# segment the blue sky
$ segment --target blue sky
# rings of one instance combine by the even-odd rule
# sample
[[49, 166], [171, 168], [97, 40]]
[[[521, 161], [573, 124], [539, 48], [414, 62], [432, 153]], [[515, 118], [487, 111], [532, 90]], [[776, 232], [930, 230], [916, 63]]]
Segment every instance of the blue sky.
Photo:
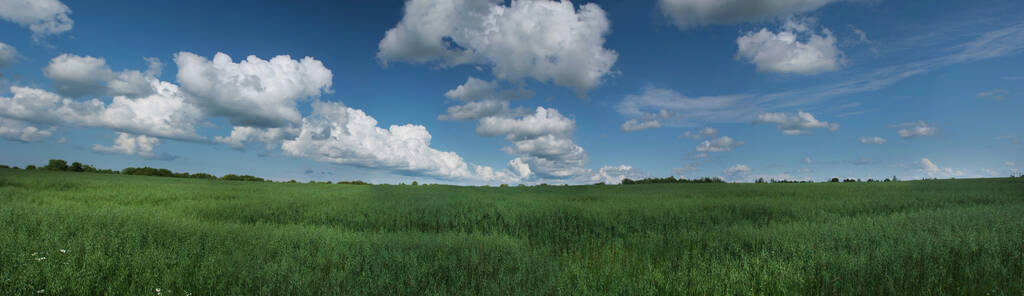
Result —
[[956, 178], [1006, 176], [1021, 170], [1024, 108], [1024, 22], [1018, 17], [1024, 6], [1020, 1], [893, 1], [785, 0], [712, 2], [692, 0], [612, 1], [581, 2], [452, 0], [283, 2], [277, 1], [156, 1], [0, 0], [0, 163], [23, 166], [60, 158], [111, 168], [149, 166], [195, 172], [252, 174], [278, 180], [363, 180], [382, 183], [419, 182], [464, 184], [620, 182], [621, 178], [719, 176], [732, 181], [750, 181], [760, 177], [805, 180], [838, 178]]

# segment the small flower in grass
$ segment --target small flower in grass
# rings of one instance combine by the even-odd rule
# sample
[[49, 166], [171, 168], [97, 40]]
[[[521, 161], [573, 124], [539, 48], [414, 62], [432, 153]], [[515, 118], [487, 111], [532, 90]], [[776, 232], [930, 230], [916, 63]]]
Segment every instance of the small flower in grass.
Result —
[[45, 256], [44, 257], [40, 257], [34, 259], [37, 261], [43, 261], [47, 259]]
[[154, 290], [157, 295], [160, 295], [161, 293], [161, 289], [159, 288], [155, 288]]
[[67, 250], [65, 249], [61, 249], [58, 251], [62, 254], [66, 254]]
[[43, 294], [45, 293], [45, 289], [41, 289], [37, 291], [36, 290], [37, 294]]

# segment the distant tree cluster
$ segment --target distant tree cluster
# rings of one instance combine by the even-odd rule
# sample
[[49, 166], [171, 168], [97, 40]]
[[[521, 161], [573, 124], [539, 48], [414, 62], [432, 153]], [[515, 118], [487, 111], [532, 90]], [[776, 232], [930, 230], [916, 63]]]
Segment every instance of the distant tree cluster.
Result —
[[266, 181], [262, 178], [249, 175], [243, 175], [227, 174], [223, 176], [222, 175], [221, 180], [238, 181], [248, 181], [261, 182]]
[[644, 184], [673, 183], [725, 183], [725, 181], [720, 178], [716, 177], [705, 177], [696, 179], [676, 178], [672, 176], [664, 178], [647, 178], [638, 180], [634, 180], [627, 178], [622, 180], [621, 184], [625, 185]]
[[38, 168], [34, 165], [30, 165], [26, 166], [26, 170], [36, 170], [34, 169], [57, 171], [83, 172], [98, 173], [116, 174], [119, 172], [108, 169], [97, 169], [91, 165], [83, 164], [79, 162], [74, 162], [69, 165], [65, 160], [55, 159], [50, 159], [47, 165]]
[[888, 178], [881, 180], [877, 180], [869, 178], [867, 181], [863, 181], [860, 179], [856, 179], [848, 178], [841, 180], [839, 178], [835, 178], [835, 177], [829, 180], [829, 182], [833, 183], [837, 183], [841, 182], [845, 183], [868, 182], [896, 182], [900, 180], [895, 176], [891, 177], [893, 178]]

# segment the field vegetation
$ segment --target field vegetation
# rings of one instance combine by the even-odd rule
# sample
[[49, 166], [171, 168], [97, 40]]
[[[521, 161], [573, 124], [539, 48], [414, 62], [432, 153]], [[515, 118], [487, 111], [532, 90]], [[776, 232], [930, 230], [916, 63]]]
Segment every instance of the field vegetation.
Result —
[[37, 170], [0, 169], [0, 295], [330, 295], [389, 294], [443, 295], [460, 294], [485, 295], [677, 295], [681, 294], [836, 295], [862, 294], [933, 295], [1024, 295], [1024, 178], [792, 184], [663, 183], [622, 186], [574, 186], [482, 187], [272, 183]]

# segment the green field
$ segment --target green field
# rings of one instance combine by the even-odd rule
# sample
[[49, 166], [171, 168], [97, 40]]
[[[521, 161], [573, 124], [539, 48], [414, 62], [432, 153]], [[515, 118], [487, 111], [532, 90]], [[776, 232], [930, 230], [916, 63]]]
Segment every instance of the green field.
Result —
[[617, 186], [483, 187], [298, 184], [227, 181], [0, 169], [0, 295], [76, 295], [99, 294], [140, 295], [179, 295], [467, 294], [482, 295], [528, 294], [625, 295], [720, 294], [887, 294], [1024, 295], [1024, 178], [979, 179], [865, 183], [764, 184], [660, 184]]

